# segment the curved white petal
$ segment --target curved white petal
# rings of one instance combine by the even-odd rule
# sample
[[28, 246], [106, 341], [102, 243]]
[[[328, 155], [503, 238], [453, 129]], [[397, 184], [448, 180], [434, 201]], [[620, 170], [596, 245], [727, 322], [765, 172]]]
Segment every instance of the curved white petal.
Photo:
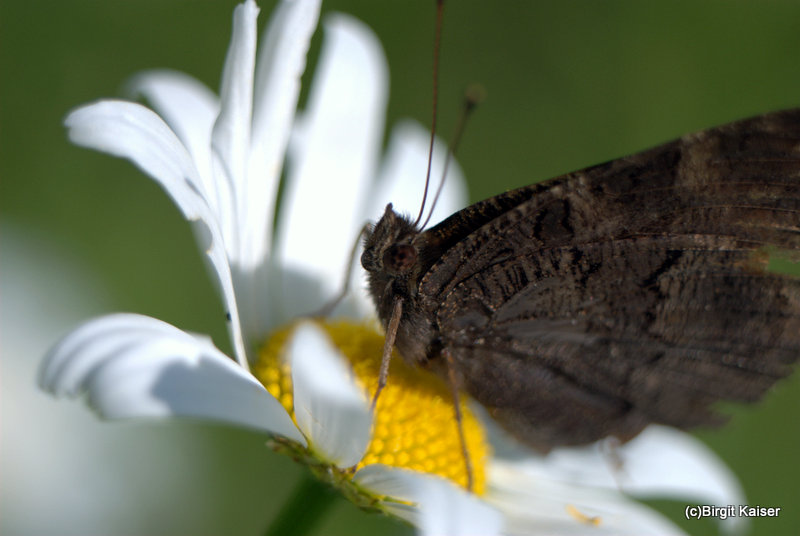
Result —
[[[506, 533], [510, 535], [545, 534], [551, 535], [658, 536], [683, 535], [683, 531], [658, 513], [614, 490], [580, 485], [551, 478], [535, 464], [506, 462], [494, 459], [489, 466], [489, 488], [485, 499], [505, 515], [507, 525]], [[596, 523], [589, 522], [591, 518], [596, 518]]]
[[212, 220], [212, 215], [198, 191], [200, 186], [198, 172], [188, 152], [172, 130], [154, 112], [136, 103], [114, 100], [102, 100], [78, 108], [69, 113], [65, 121], [70, 139], [73, 143], [129, 159], [138, 167], [160, 183], [188, 219]]
[[[500, 534], [503, 527], [503, 519], [500, 513], [474, 495], [467, 492], [445, 479], [431, 475], [398, 468], [375, 464], [363, 468], [356, 473], [353, 480], [370, 490], [388, 497], [381, 503], [388, 511], [412, 523], [420, 529], [420, 533], [426, 536], [466, 536], [473, 535], [490, 536], [494, 534]], [[404, 504], [396, 500], [413, 503], [414, 505]]]
[[[374, 220], [380, 218], [387, 203], [393, 203], [395, 211], [407, 213], [416, 219], [423, 194], [429, 153], [430, 133], [419, 124], [409, 119], [397, 124], [393, 129], [387, 154], [381, 170], [376, 192], [372, 199], [372, 206], [367, 207], [367, 214]], [[448, 175], [439, 199], [435, 207], [429, 226], [435, 224], [465, 206], [467, 199], [466, 186], [462, 170], [454, 158], [449, 165]], [[435, 142], [431, 171], [431, 183], [426, 204], [426, 217], [444, 171], [444, 164], [448, 150], [446, 144], [437, 138]]]
[[604, 448], [602, 443], [580, 448], [569, 448], [557, 449], [539, 462], [541, 469], [551, 479], [583, 485], [619, 490], [645, 498], [672, 498], [720, 505], [743, 504], [745, 500], [744, 493], [735, 476], [727, 466], [704, 444], [690, 435], [667, 426], [651, 425], [638, 436], [623, 446]]
[[203, 187], [196, 169], [187, 151], [175, 134], [154, 112], [136, 103], [112, 100], [104, 100], [74, 109], [64, 121], [68, 128], [70, 140], [77, 144], [129, 159], [136, 165], [162, 185], [187, 219], [193, 220], [195, 233], [201, 250], [207, 255], [216, 274], [226, 309], [231, 318], [229, 328], [238, 361], [245, 366], [247, 362], [244, 339], [241, 329], [231, 273], [220, 228], [220, 213], [211, 208], [202, 193]]
[[326, 459], [341, 467], [352, 467], [362, 458], [368, 444], [371, 424], [371, 416], [366, 393], [356, 383], [352, 372], [346, 364], [345, 359], [331, 343], [326, 334], [312, 323], [304, 322], [295, 329], [289, 347], [289, 357], [293, 380], [295, 417], [299, 427], [308, 439], [312, 449]]
[[[746, 504], [745, 493], [733, 471], [709, 448], [695, 437], [670, 427], [651, 425], [634, 440], [625, 445], [620, 455], [623, 466], [622, 489], [631, 494], [645, 498], [670, 498], [695, 502], [699, 504], [731, 505]], [[736, 532], [748, 524], [747, 518], [729, 517], [719, 522], [725, 530]]]
[[[309, 98], [309, 105], [290, 148], [291, 166], [279, 229], [278, 256], [282, 265], [323, 281], [328, 295], [321, 297], [320, 304], [336, 290], [347, 267], [349, 253], [359, 228], [365, 223], [359, 210], [375, 171], [379, 152], [386, 98], [387, 70], [380, 45], [372, 32], [361, 23], [349, 17], [338, 15], [327, 19], [324, 47]], [[287, 299], [284, 306], [291, 307], [291, 301]]]
[[219, 209], [213, 178], [211, 162], [211, 131], [219, 111], [219, 101], [216, 95], [205, 85], [189, 75], [176, 71], [161, 69], [142, 72], [133, 77], [127, 84], [128, 91], [135, 97], [143, 96], [177, 135], [189, 152], [199, 172], [203, 195], [216, 213]]
[[89, 403], [101, 415], [108, 418], [159, 417], [192, 417], [222, 421], [284, 436], [305, 445], [305, 441], [279, 402], [253, 377], [215, 348], [209, 340], [191, 335], [156, 319], [135, 314], [116, 314], [92, 320], [71, 333], [51, 350], [42, 367], [39, 380], [41, 388], [58, 395], [76, 396], [88, 391]]
[[248, 0], [234, 9], [232, 35], [223, 70], [220, 92], [220, 112], [212, 130], [211, 141], [212, 163], [220, 206], [218, 215], [226, 249], [230, 258], [235, 259], [241, 250], [239, 221], [238, 216], [243, 211], [246, 201], [242, 189], [246, 181], [247, 158], [249, 154], [252, 110], [254, 69], [257, 37], [256, 21], [259, 10], [253, 0]]
[[619, 449], [622, 468], [621, 486], [627, 492], [645, 497], [665, 497], [679, 499], [691, 499], [705, 503], [724, 505], [745, 503], [744, 491], [733, 473], [713, 451], [695, 437], [670, 427], [651, 425], [636, 438]]
[[245, 203], [239, 224], [242, 232], [242, 249], [235, 258], [245, 269], [262, 262], [270, 246], [276, 194], [288, 141], [290, 136], [300, 90], [300, 80], [306, 64], [306, 56], [312, 35], [317, 25], [321, 0], [285, 0], [277, 6], [262, 39], [258, 60], [256, 65], [252, 128], [252, 136], [246, 181], [241, 190]]
[[[681, 499], [689, 499], [722, 505], [745, 503], [744, 493], [736, 477], [715, 453], [699, 440], [688, 434], [667, 426], [651, 425], [636, 438], [618, 449], [619, 460], [622, 464], [621, 473], [616, 480], [626, 492], [645, 497], [663, 497]], [[606, 485], [613, 485], [607, 480]]]
[[[624, 493], [643, 498], [668, 498], [702, 504], [728, 505], [745, 503], [744, 494], [734, 474], [708, 447], [690, 435], [670, 427], [651, 425], [633, 440], [621, 446], [614, 446], [601, 442], [585, 447], [555, 449], [547, 457], [527, 457], [518, 468], [526, 474], [535, 475], [532, 479], [580, 489], [591, 489], [614, 496]], [[722, 523], [726, 529], [734, 530], [744, 522], [739, 518], [729, 518]]]

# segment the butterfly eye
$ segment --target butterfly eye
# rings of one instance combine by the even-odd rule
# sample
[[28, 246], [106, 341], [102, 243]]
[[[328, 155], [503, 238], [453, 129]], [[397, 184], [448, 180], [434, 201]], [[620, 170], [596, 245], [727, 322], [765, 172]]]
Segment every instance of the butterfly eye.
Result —
[[403, 244], [401, 245], [393, 245], [385, 252], [383, 257], [384, 267], [387, 271], [394, 273], [402, 273], [407, 271], [415, 264], [417, 256], [416, 250], [412, 245]]

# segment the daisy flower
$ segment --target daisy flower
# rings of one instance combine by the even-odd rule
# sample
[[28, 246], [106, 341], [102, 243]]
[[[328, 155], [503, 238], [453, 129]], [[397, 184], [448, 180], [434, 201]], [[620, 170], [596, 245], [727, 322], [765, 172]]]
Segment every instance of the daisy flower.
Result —
[[[376, 509], [409, 521], [426, 534], [680, 534], [676, 527], [626, 494], [677, 496], [710, 503], [733, 504], [742, 497], [726, 467], [696, 441], [679, 432], [654, 427], [615, 452], [625, 462], [621, 470], [612, 468], [598, 446], [557, 451], [545, 458], [528, 453], [510, 460], [492, 454], [483, 425], [465, 402], [463, 424], [475, 480], [472, 492], [465, 490], [467, 477], [449, 390], [436, 378], [393, 359], [389, 382], [372, 414], [368, 401], [376, 386], [383, 339], [372, 320], [301, 320], [334, 296], [349, 263], [349, 251], [363, 221], [379, 216], [387, 200], [410, 211], [418, 202], [427, 160], [427, 133], [413, 122], [394, 128], [386, 154], [380, 158], [388, 74], [378, 41], [362, 24], [341, 14], [328, 17], [321, 57], [304, 111], [297, 112], [299, 84], [310, 39], [319, 18], [319, 0], [284, 0], [273, 14], [256, 58], [256, 4], [249, 0], [234, 10], [232, 39], [223, 71], [219, 98], [190, 76], [168, 71], [147, 72], [133, 79], [130, 89], [150, 102], [152, 110], [131, 101], [103, 100], [75, 109], [66, 119], [70, 139], [77, 144], [127, 158], [162, 186], [192, 225], [223, 299], [234, 356], [231, 360], [206, 337], [191, 334], [156, 319], [134, 314], [116, 314], [92, 320], [70, 333], [51, 350], [40, 372], [40, 386], [56, 395], [87, 396], [90, 406], [105, 418], [190, 417], [217, 420], [262, 431], [273, 448], [306, 464], [314, 475], [366, 509]], [[466, 191], [456, 165], [434, 213], [433, 222], [463, 206]], [[361, 319], [372, 309], [359, 279], [340, 312]], [[436, 145], [433, 176], [441, 171], [446, 150]], [[286, 185], [279, 211], [275, 200], [282, 174]]]

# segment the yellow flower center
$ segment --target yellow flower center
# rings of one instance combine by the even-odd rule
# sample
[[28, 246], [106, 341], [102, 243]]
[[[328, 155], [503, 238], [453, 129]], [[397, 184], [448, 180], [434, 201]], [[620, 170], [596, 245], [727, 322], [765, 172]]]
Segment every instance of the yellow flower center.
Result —
[[[371, 438], [365, 454], [355, 469], [372, 464], [381, 464], [434, 474], [447, 478], [463, 487], [467, 486], [468, 477], [455, 415], [454, 404], [449, 388], [442, 380], [430, 372], [408, 366], [398, 355], [392, 358], [387, 385], [381, 393], [376, 405]], [[333, 343], [350, 362], [358, 382], [366, 391], [370, 400], [377, 387], [384, 337], [370, 326], [343, 321], [326, 321], [320, 324], [330, 337]], [[291, 373], [284, 357], [287, 341], [293, 326], [289, 326], [275, 333], [262, 348], [253, 373], [281, 403], [294, 418]], [[467, 397], [462, 395], [461, 409], [463, 429], [473, 475], [473, 492], [482, 495], [485, 489], [485, 464], [490, 452], [482, 426], [463, 400]]]

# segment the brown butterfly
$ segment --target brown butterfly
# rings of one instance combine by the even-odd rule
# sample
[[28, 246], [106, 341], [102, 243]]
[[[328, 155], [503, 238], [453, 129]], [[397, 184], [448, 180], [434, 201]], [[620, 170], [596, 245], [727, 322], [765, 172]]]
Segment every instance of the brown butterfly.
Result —
[[493, 417], [519, 439], [543, 451], [559, 445], [580, 445], [611, 435], [627, 441], [652, 422], [683, 428], [721, 424], [725, 419], [712, 408], [718, 400], [754, 402], [789, 371], [800, 354], [800, 278], [775, 272], [767, 265], [776, 252], [796, 257], [800, 251], [800, 110], [788, 110], [748, 119], [693, 134], [653, 149], [499, 195], [459, 211], [431, 229], [423, 230], [388, 207], [379, 222], [366, 233], [362, 262], [379, 316], [404, 360], [444, 375], [485, 406]]

